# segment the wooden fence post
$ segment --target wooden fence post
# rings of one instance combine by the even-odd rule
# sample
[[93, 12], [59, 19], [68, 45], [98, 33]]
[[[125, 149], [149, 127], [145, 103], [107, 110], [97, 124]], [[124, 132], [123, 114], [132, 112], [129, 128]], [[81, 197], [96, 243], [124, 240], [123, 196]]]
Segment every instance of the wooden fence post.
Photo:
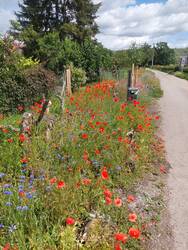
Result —
[[132, 82], [131, 80], [132, 86], [130, 87], [134, 87], [135, 79], [135, 67], [133, 63], [132, 66]]
[[71, 69], [69, 65], [69, 68], [66, 69], [66, 79], [67, 91], [67, 95], [70, 96], [72, 95], [71, 82]]

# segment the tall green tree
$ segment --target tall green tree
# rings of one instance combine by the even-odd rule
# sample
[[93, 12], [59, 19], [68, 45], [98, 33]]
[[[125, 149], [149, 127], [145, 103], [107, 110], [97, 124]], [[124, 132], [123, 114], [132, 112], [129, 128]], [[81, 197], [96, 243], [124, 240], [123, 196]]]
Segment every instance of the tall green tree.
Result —
[[98, 32], [98, 27], [95, 20], [97, 16], [97, 12], [101, 4], [95, 4], [90, 0], [23, 0], [23, 3], [19, 3], [20, 11], [16, 12], [17, 20], [17, 24], [14, 22], [12, 22], [12, 29], [16, 30], [21, 27], [22, 30], [32, 26], [35, 31], [40, 34], [44, 34], [53, 31], [60, 31], [60, 37], [62, 40], [68, 37], [72, 39], [76, 40], [80, 43], [84, 41], [84, 39], [94, 37]]
[[155, 45], [155, 51], [154, 64], [159, 65], [165, 65], [174, 64], [175, 62], [175, 50], [170, 48], [166, 42], [160, 42]]

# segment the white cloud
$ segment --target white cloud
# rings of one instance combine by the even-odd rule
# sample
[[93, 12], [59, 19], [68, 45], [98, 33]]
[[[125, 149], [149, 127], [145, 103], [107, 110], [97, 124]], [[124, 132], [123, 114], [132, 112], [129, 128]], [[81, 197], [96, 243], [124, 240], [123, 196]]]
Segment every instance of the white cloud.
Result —
[[15, 18], [13, 13], [11, 11], [2, 9], [2, 11], [0, 8], [0, 33], [4, 34], [7, 30], [7, 29], [9, 26], [9, 20], [13, 19]]
[[[144, 4], [137, 4], [137, 0], [92, 0], [96, 3], [102, 2], [102, 6], [99, 11], [97, 20], [101, 33], [96, 37], [107, 47], [113, 49], [119, 49], [126, 48], [134, 41], [139, 43], [146, 42], [152, 43], [158, 41], [168, 41], [173, 46], [188, 46], [188, 29], [188, 0], [166, 0], [166, 2], [159, 1], [158, 3], [150, 3], [146, 0]], [[14, 18], [14, 11], [18, 9], [18, 1], [20, 2], [23, 0], [0, 0], [0, 33], [4, 33], [9, 27], [9, 20]], [[185, 38], [181, 34], [187, 34]], [[178, 39], [177, 40], [178, 34], [180, 34]]]
[[[99, 16], [97, 20], [100, 28], [101, 33], [97, 36], [100, 41], [106, 46], [113, 49], [120, 49], [128, 47], [132, 41], [136, 41], [141, 43], [145, 41], [150, 43], [166, 39], [180, 32], [188, 32], [188, 0], [169, 0], [165, 3], [160, 2], [158, 3], [146, 3], [138, 5], [133, 3], [136, 1], [122, 0], [115, 1], [107, 0], [101, 0], [104, 5], [99, 12]], [[187, 41], [184, 41], [184, 46]], [[173, 45], [177, 45], [177, 42]], [[188, 47], [188, 40], [187, 45]]]

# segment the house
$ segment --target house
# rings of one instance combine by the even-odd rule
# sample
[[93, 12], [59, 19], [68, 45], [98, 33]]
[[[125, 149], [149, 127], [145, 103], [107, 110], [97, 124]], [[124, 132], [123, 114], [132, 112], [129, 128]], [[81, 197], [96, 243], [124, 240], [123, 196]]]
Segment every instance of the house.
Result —
[[186, 66], [188, 66], [188, 55], [184, 55], [186, 56], [182, 56], [180, 59], [180, 67], [183, 68]]

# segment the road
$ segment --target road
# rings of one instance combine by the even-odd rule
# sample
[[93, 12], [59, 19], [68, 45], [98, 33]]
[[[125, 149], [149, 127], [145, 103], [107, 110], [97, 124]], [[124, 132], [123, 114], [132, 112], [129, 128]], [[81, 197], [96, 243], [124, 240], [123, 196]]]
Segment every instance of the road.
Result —
[[[155, 71], [156, 76], [161, 80], [161, 86], [164, 91], [164, 97], [160, 101], [160, 106], [162, 119], [162, 123], [161, 127], [163, 136], [164, 136], [167, 154], [167, 159], [170, 164], [172, 168], [169, 174], [167, 183], [169, 191], [169, 202], [168, 207], [170, 215], [169, 223], [171, 223], [173, 230], [175, 242], [174, 243], [174, 249], [170, 250], [188, 250], [188, 81], [183, 80], [167, 74], [161, 72]], [[167, 245], [167, 249], [169, 249]]]

